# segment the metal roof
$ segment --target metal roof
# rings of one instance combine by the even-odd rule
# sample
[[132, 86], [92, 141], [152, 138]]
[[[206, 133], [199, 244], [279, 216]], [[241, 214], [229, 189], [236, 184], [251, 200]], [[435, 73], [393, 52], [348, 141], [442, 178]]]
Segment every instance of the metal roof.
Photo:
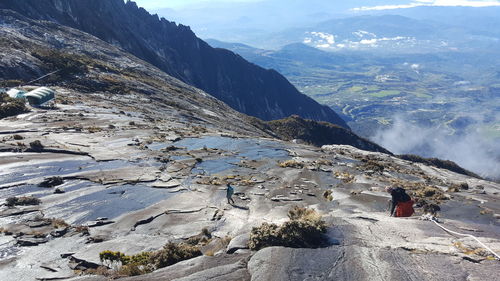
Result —
[[30, 104], [35, 105], [40, 105], [51, 100], [55, 98], [55, 91], [49, 88], [45, 87], [41, 87], [29, 92], [24, 95], [28, 100]]
[[25, 91], [13, 88], [6, 92], [9, 97], [14, 98], [24, 98], [26, 93]]

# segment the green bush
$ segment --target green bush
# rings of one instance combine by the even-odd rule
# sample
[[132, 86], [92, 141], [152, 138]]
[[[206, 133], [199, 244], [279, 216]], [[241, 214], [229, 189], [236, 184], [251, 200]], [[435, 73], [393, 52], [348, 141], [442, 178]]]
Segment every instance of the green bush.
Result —
[[131, 263], [121, 267], [118, 271], [119, 276], [136, 276], [146, 274], [152, 272], [153, 270], [150, 266], [136, 263]]
[[144, 252], [134, 255], [129, 256], [124, 254], [125, 253], [110, 251], [104, 251], [99, 254], [101, 262], [106, 263], [110, 267], [120, 267], [117, 271], [118, 274], [124, 276], [134, 276], [149, 273], [157, 269], [172, 265], [178, 262], [196, 257], [202, 255], [201, 251], [197, 247], [182, 243], [178, 244], [172, 243], [168, 243], [163, 249], [153, 252]]
[[202, 255], [202, 252], [197, 247], [187, 244], [182, 243], [178, 244], [172, 243], [168, 243], [163, 249], [153, 253], [150, 260], [155, 267], [156, 268], [162, 268], [174, 264], [178, 262], [196, 257]]
[[295, 207], [290, 210], [288, 216], [291, 219], [280, 226], [273, 224], [264, 223], [259, 227], [254, 227], [250, 233], [249, 248], [253, 250], [258, 250], [266, 247], [275, 246], [280, 246], [298, 248], [314, 248], [319, 247], [325, 244], [324, 234], [327, 228], [325, 222], [321, 220], [321, 216], [316, 211], [305, 208]]
[[100, 253], [99, 254], [100, 261], [103, 262], [107, 261], [112, 262], [121, 262], [125, 255], [119, 251], [115, 252], [107, 250]]
[[0, 94], [0, 118], [6, 118], [4, 117], [14, 116], [18, 114], [26, 112], [27, 110], [24, 99], [15, 99], [11, 98], [6, 94]]

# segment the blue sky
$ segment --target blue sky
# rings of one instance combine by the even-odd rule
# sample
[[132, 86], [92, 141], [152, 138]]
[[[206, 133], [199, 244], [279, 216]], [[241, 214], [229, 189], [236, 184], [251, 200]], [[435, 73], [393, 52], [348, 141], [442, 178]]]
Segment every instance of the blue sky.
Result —
[[[500, 0], [408, 0], [408, 4], [398, 5], [390, 5], [391, 1], [387, 1], [388, 5], [378, 6], [371, 6], [369, 0], [367, 0], [365, 5], [357, 9], [368, 9], [377, 10], [401, 8], [407, 8], [426, 5], [427, 6], [474, 6], [478, 7], [491, 6], [500, 6]], [[267, 0], [196, 0], [134, 0], [138, 5], [149, 10], [153, 10], [161, 8], [179, 8], [191, 6], [203, 2], [248, 2], [269, 1]], [[333, 0], [324, 0], [327, 1], [335, 1]]]

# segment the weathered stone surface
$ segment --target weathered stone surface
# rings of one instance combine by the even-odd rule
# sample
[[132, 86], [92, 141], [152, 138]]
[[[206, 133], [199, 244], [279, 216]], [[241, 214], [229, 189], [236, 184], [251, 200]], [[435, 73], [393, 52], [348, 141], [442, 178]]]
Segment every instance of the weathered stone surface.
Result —
[[0, 217], [8, 217], [10, 216], [21, 215], [36, 212], [40, 210], [38, 207], [25, 207], [23, 208], [11, 208], [5, 209], [0, 211]]
[[[420, 255], [399, 249], [374, 248], [359, 246], [346, 246], [341, 247], [337, 246], [323, 249], [294, 249], [277, 247], [267, 248], [259, 251], [249, 261], [248, 268], [253, 280], [391, 280], [469, 280], [466, 272], [471, 270], [470, 266], [463, 262], [455, 265], [455, 259], [444, 255], [434, 254]], [[476, 278], [484, 275], [477, 266], [472, 275]], [[440, 267], [444, 264], [452, 263], [449, 267]], [[397, 263], [401, 266], [392, 266]]]
[[46, 226], [51, 224], [52, 223], [48, 220], [39, 220], [35, 221], [31, 221], [26, 223], [26, 225], [32, 228], [34, 228]]
[[247, 233], [245, 234], [239, 235], [235, 237], [232, 239], [231, 240], [228, 245], [226, 251], [228, 254], [232, 254], [238, 250], [241, 249], [248, 249], [249, 234]]
[[53, 237], [61, 237], [67, 233], [69, 229], [68, 227], [64, 227], [64, 228], [55, 229], [54, 231], [50, 232], [50, 235]]
[[248, 258], [248, 255], [220, 255], [222, 256], [211, 257], [203, 256], [181, 262], [147, 275], [122, 279], [125, 281], [147, 281], [174, 280], [193, 281], [216, 280], [224, 281], [241, 280], [249, 280], [250, 278], [246, 268], [246, 262]]
[[47, 243], [49, 239], [45, 238], [39, 238], [23, 236], [24, 237], [17, 238], [17, 242], [16, 244], [20, 246], [36, 246], [40, 244]]
[[95, 221], [88, 221], [90, 222], [86, 223], [86, 226], [91, 227], [96, 227], [105, 225], [114, 223], [114, 221], [108, 220], [97, 220]]
[[277, 196], [270, 199], [273, 201], [283, 201], [287, 202], [285, 201], [292, 202], [301, 201], [304, 199], [297, 197], [291, 197], [281, 196]]
[[166, 182], [164, 181], [158, 181], [154, 182], [151, 186], [157, 188], [175, 188], [181, 185], [181, 182], [177, 180], [173, 179], [170, 180]]

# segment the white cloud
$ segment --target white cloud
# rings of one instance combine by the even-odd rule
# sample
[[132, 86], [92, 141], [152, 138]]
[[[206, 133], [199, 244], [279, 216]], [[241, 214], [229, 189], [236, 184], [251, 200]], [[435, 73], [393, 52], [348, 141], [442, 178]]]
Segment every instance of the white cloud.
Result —
[[362, 40], [358, 43], [365, 45], [369, 45], [376, 44], [378, 40], [376, 39], [364, 39]]
[[320, 32], [310, 32], [311, 35], [319, 37], [325, 41], [329, 44], [335, 44], [335, 40], [334, 35], [328, 33]]
[[394, 5], [368, 6], [365, 6], [352, 9], [354, 11], [382, 10], [398, 9], [411, 8], [421, 6], [458, 6], [479, 7], [500, 6], [500, 1], [496, 0], [491, 1], [473, 0], [416, 0], [408, 4]]
[[[485, 138], [484, 133], [479, 130], [475, 131], [469, 131], [460, 135], [449, 135], [447, 129], [440, 127], [427, 127], [410, 122], [412, 116], [405, 116], [397, 115], [393, 117], [394, 122], [391, 127], [379, 130], [373, 138], [374, 141], [396, 154], [404, 154], [408, 153], [421, 155], [425, 157], [436, 157], [447, 160], [451, 160], [463, 167], [484, 176], [498, 179], [500, 176], [500, 148], [497, 144], [497, 140]], [[467, 116], [474, 119], [477, 124], [475, 127], [480, 128], [483, 123], [480, 119], [476, 120], [473, 116]], [[500, 114], [494, 117], [498, 120]]]
[[351, 9], [354, 11], [359, 11], [378, 10], [387, 10], [394, 9], [411, 8], [419, 6], [423, 6], [425, 4], [421, 4], [415, 3], [414, 4], [394, 5], [390, 5], [374, 6], [370, 7], [368, 6], [364, 6]]
[[391, 37], [391, 38], [386, 37], [375, 39], [377, 38], [369, 39], [364, 39], [359, 42], [360, 44], [367, 45], [374, 45], [379, 42], [386, 41], [395, 41], [408, 40], [412, 40], [412, 38], [410, 37], [406, 37], [399, 36], [395, 37]]
[[395, 37], [387, 37], [377, 38], [375, 34], [365, 31], [360, 31], [352, 33], [355, 35], [364, 35], [361, 37], [357, 36], [359, 40], [352, 41], [348, 39], [345, 39], [341, 41], [335, 35], [323, 32], [306, 32], [307, 36], [304, 38], [303, 43], [308, 44], [317, 48], [330, 49], [344, 49], [342, 48], [356, 49], [373, 48], [387, 45], [387, 43], [392, 42], [397, 45], [405, 43], [406, 44], [414, 43], [416, 38], [410, 37], [397, 36]]
[[376, 34], [368, 32], [369, 31], [359, 30], [357, 31], [352, 33], [356, 36], [360, 38], [362, 38], [366, 36], [369, 37], [373, 37], [373, 38], [377, 37]]

